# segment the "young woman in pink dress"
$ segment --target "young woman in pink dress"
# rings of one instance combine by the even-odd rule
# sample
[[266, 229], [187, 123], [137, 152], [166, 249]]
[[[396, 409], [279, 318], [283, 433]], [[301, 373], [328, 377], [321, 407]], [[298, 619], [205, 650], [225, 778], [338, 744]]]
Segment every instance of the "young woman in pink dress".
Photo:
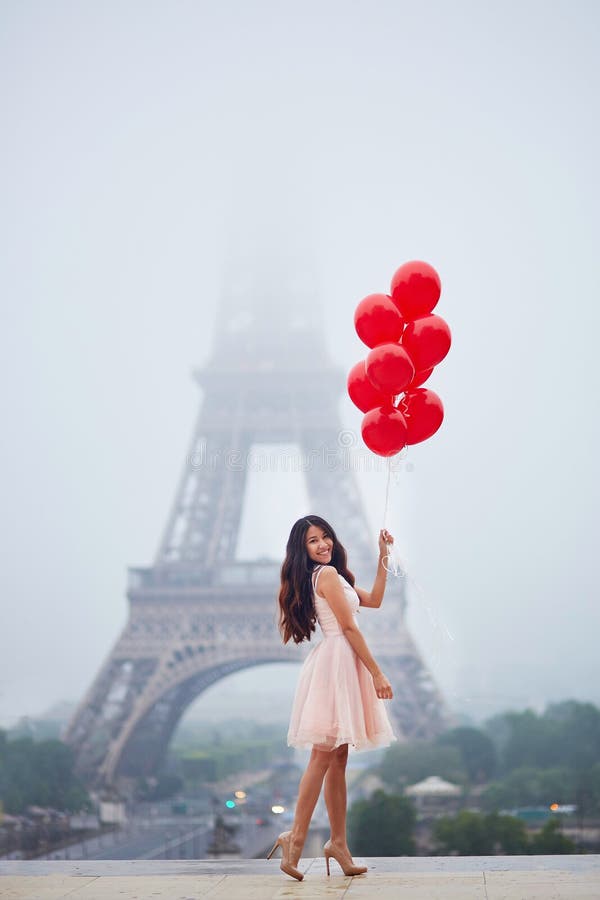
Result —
[[292, 830], [280, 834], [267, 858], [280, 846], [282, 850], [281, 870], [299, 880], [304, 877], [297, 867], [313, 813], [323, 785], [331, 835], [324, 848], [328, 875], [330, 857], [335, 858], [346, 875], [364, 874], [367, 868], [353, 865], [346, 837], [346, 785], [345, 772], [349, 744], [358, 750], [387, 746], [395, 739], [383, 701], [393, 699], [392, 687], [373, 657], [358, 627], [356, 616], [360, 606], [379, 608], [382, 604], [387, 574], [384, 562], [394, 538], [384, 529], [379, 534], [379, 559], [375, 581], [370, 592], [354, 586], [354, 577], [348, 568], [346, 551], [327, 522], [319, 516], [309, 516], [297, 521], [291, 530], [282, 567], [279, 598], [280, 628], [284, 642], [310, 640], [318, 621], [324, 637], [307, 656], [300, 673], [292, 710], [288, 738], [289, 746], [311, 748], [311, 756], [301, 780]]

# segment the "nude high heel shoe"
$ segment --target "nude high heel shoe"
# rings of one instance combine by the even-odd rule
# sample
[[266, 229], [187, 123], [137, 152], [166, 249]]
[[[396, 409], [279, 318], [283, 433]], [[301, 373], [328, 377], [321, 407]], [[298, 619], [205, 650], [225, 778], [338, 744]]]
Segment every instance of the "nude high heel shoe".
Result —
[[280, 867], [283, 872], [300, 881], [304, 878], [303, 874], [289, 862], [291, 837], [291, 831], [282, 833], [278, 836], [272, 848], [267, 855], [267, 859], [271, 858], [276, 848], [280, 845], [282, 852]]
[[349, 853], [347, 855], [343, 854], [336, 848], [332, 844], [329, 839], [325, 844], [323, 848], [326, 863], [327, 875], [330, 876], [330, 865], [329, 861], [332, 856], [338, 863], [346, 876], [353, 876], [365, 874], [368, 870], [367, 867], [354, 865], [351, 857]]

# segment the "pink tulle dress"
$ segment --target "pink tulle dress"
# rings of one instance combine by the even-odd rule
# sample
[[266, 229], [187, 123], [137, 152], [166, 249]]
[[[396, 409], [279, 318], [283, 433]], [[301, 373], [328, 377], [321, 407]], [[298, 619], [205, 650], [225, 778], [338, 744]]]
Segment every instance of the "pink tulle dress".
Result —
[[[378, 698], [369, 672], [344, 635], [336, 617], [326, 600], [317, 593], [318, 578], [323, 566], [318, 566], [313, 574], [314, 600], [318, 622], [324, 637], [311, 651], [303, 663], [294, 698], [287, 740], [289, 746], [332, 750], [347, 743], [357, 750], [368, 750], [389, 745], [395, 738], [385, 707], [385, 701]], [[342, 576], [338, 575], [355, 620], [361, 603], [357, 593]]]

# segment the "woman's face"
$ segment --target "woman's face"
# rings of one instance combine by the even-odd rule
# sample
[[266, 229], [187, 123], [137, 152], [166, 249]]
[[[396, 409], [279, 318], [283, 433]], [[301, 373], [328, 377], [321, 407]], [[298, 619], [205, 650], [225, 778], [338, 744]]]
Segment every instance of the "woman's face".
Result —
[[316, 563], [327, 564], [331, 561], [333, 546], [333, 540], [330, 535], [319, 526], [311, 525], [306, 533], [305, 540], [305, 544], [309, 558]]

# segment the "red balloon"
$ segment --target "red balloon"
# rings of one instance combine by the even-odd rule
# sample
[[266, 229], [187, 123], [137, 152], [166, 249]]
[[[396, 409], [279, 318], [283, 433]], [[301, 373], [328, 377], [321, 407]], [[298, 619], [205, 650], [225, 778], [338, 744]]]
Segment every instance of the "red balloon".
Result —
[[436, 393], [428, 389], [418, 388], [413, 391], [408, 392], [400, 402], [399, 407], [405, 417], [407, 428], [406, 444], [411, 445], [424, 441], [433, 435], [441, 426], [444, 416], [444, 411], [442, 401]]
[[415, 369], [413, 362], [406, 350], [398, 343], [385, 343], [376, 347], [368, 354], [366, 362], [366, 373], [375, 388], [383, 393], [395, 395], [403, 391], [414, 377]]
[[372, 348], [384, 342], [397, 342], [402, 334], [404, 322], [398, 310], [389, 297], [384, 294], [371, 294], [366, 297], [358, 304], [354, 316], [355, 329], [359, 337], [368, 347]]
[[434, 367], [425, 370], [417, 371], [414, 377], [410, 383], [405, 390], [408, 392], [420, 386], [425, 383], [434, 371]]
[[426, 262], [418, 261], [412, 261], [404, 264], [394, 274], [391, 284], [391, 296], [393, 301], [406, 320], [411, 320], [429, 313], [433, 310], [439, 299], [441, 291], [441, 281], [435, 269]]
[[394, 455], [400, 451], [406, 444], [407, 425], [403, 415], [398, 409], [391, 407], [372, 409], [364, 416], [361, 427], [361, 431], [364, 442], [370, 450], [378, 455], [386, 457]]
[[365, 413], [374, 408], [392, 404], [392, 396], [384, 394], [376, 390], [366, 374], [365, 367], [365, 361], [363, 360], [354, 366], [348, 374], [347, 385], [348, 393], [352, 401], [361, 411]]
[[416, 319], [407, 325], [401, 340], [402, 345], [408, 353], [417, 371], [430, 368], [442, 361], [448, 352], [451, 344], [451, 333], [448, 325], [439, 315], [431, 314]]

